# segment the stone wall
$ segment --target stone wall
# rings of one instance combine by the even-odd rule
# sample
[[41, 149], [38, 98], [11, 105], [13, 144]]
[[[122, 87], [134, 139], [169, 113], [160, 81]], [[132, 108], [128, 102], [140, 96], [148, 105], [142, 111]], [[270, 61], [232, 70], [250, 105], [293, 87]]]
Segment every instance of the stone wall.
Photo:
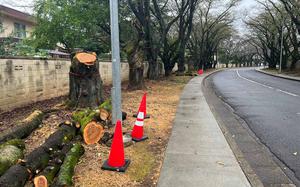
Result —
[[[51, 60], [29, 59], [0, 59], [0, 109], [5, 111], [34, 102], [68, 94], [69, 88], [69, 73], [70, 61], [66, 60]], [[112, 83], [112, 62], [100, 62], [100, 74], [105, 85], [108, 85]], [[129, 68], [128, 63], [121, 63], [121, 73], [122, 81], [128, 80]], [[148, 67], [146, 63], [145, 70], [145, 76]]]

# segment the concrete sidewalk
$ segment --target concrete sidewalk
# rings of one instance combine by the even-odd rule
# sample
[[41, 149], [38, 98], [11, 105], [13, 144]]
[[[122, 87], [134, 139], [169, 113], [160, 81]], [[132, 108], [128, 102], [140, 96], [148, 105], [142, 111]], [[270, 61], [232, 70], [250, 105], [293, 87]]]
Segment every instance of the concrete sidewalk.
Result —
[[158, 187], [217, 187], [238, 187], [251, 186], [241, 169], [223, 134], [218, 125], [203, 95], [201, 88], [202, 81], [205, 77], [194, 77], [186, 86], [183, 92], [177, 111], [173, 126], [172, 134], [165, 154], [165, 159], [163, 164], [160, 179], [159, 177]]

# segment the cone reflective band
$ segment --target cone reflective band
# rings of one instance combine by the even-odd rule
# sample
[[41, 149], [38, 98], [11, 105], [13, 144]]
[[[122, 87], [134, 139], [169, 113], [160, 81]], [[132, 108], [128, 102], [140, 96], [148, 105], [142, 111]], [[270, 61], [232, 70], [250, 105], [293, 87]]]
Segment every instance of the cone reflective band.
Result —
[[144, 124], [144, 112], [139, 112], [137, 118], [135, 125], [139, 126], [143, 126]]
[[129, 166], [130, 160], [125, 160], [124, 147], [123, 140], [122, 125], [120, 120], [118, 120], [115, 129], [115, 131], [111, 147], [111, 150], [109, 155], [109, 159], [106, 161], [105, 162], [101, 168], [105, 170], [108, 170], [121, 172], [125, 172], [126, 168]]
[[136, 121], [133, 128], [132, 134], [131, 134], [133, 141], [139, 142], [145, 140], [149, 138], [146, 136], [144, 136], [144, 128], [143, 130], [144, 122], [144, 109], [143, 105], [141, 105]]

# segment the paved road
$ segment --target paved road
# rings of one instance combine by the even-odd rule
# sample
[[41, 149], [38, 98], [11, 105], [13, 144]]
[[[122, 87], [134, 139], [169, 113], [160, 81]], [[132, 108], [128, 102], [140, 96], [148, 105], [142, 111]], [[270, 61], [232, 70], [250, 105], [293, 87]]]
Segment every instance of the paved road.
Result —
[[263, 143], [288, 167], [292, 170], [297, 178], [300, 179], [300, 82], [293, 81], [279, 78], [263, 74], [250, 69], [236, 69], [234, 70], [229, 70], [217, 73], [213, 77], [213, 85], [218, 95], [219, 95], [234, 109], [236, 113], [247, 122], [250, 128]]

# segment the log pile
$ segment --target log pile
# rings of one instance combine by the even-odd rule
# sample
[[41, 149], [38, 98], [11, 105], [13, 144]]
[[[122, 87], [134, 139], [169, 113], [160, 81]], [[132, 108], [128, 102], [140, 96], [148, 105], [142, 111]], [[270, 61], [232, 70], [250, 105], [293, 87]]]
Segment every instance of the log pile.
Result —
[[[0, 134], [0, 187], [15, 187], [24, 186], [28, 181], [32, 181], [36, 187], [61, 186], [72, 186], [72, 177], [74, 174], [74, 168], [85, 151], [80, 142], [82, 140], [88, 145], [92, 144], [109, 142], [113, 135], [106, 130], [113, 127], [112, 118], [112, 107], [111, 100], [107, 100], [95, 109], [85, 109], [73, 112], [71, 121], [66, 121], [60, 124], [58, 130], [49, 136], [42, 145], [31, 152], [24, 158], [24, 153], [25, 145], [22, 139], [27, 137], [36, 129], [40, 126], [44, 117], [47, 112], [36, 111], [14, 128], [5, 132]], [[127, 114], [123, 111], [123, 120], [126, 119]]]
[[62, 124], [59, 129], [59, 130], [52, 134], [41, 146], [34, 150], [23, 160], [19, 163], [9, 168], [0, 178], [0, 186], [5, 187], [24, 186], [27, 181], [48, 166], [49, 161], [54, 153], [61, 149], [64, 145], [68, 143], [75, 137], [76, 133], [76, 128], [70, 125], [66, 124]]
[[[65, 172], [70, 170], [70, 164], [66, 164], [70, 162], [70, 157], [69, 155], [74, 155], [76, 152], [76, 158], [71, 157], [72, 161], [72, 166], [74, 170], [74, 167], [77, 163], [81, 155], [83, 154], [84, 150], [80, 143], [77, 142], [79, 142], [79, 138], [75, 138], [75, 140], [70, 143], [65, 145], [62, 149], [62, 150], [58, 151], [53, 155], [46, 168], [34, 178], [34, 183], [35, 187], [46, 187], [51, 185], [56, 186], [58, 186], [58, 184], [62, 184], [64, 182], [60, 178], [67, 178], [70, 185], [71, 182], [72, 184], [72, 178], [73, 174], [72, 172], [66, 177], [66, 173]], [[81, 154], [78, 154], [78, 147], [80, 147], [79, 153]], [[56, 183], [55, 181], [54, 183], [56, 175], [57, 177]]]

